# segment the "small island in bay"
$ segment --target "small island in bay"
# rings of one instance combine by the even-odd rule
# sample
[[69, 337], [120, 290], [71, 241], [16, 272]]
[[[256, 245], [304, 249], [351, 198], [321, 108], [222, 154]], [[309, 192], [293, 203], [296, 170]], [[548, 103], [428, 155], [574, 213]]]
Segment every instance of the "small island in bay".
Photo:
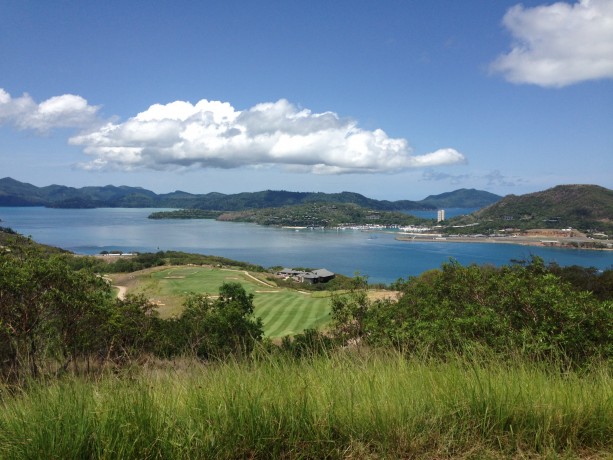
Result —
[[166, 211], [160, 211], [151, 213], [148, 217], [150, 219], [217, 219], [224, 212], [220, 211], [216, 211], [196, 209], [178, 209], [180, 210]]

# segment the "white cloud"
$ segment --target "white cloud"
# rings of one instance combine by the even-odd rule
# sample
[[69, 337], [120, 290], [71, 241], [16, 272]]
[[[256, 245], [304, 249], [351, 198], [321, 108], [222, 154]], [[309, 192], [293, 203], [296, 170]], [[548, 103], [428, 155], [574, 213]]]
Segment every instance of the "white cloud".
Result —
[[229, 103], [203, 100], [193, 105], [188, 102], [178, 101], [163, 105], [157, 104], [122, 123], [109, 122], [96, 129], [70, 138], [70, 144], [82, 146], [94, 159], [83, 166], [87, 169], [115, 168], [125, 170], [142, 169], [199, 168], [233, 168], [237, 167], [279, 165], [289, 170], [325, 174], [394, 172], [416, 167], [462, 163], [466, 160], [462, 154], [451, 148], [441, 149], [431, 153], [414, 156], [406, 140], [391, 138], [382, 130], [367, 131], [358, 127], [355, 121], [341, 118], [333, 112], [314, 113], [306, 109], [299, 109], [285, 100], [260, 104], [243, 111], [236, 110]]
[[561, 87], [584, 81], [607, 78], [613, 78], [613, 0], [582, 0], [573, 4], [561, 2], [532, 8], [525, 8], [521, 5], [516, 5], [509, 9], [502, 20], [504, 25], [514, 37], [514, 42], [510, 53], [499, 56], [491, 65], [491, 71], [502, 73], [510, 82], [535, 84], [546, 87]]
[[11, 124], [20, 129], [29, 129], [44, 133], [56, 128], [81, 128], [89, 126], [96, 122], [98, 107], [89, 105], [85, 99], [77, 95], [67, 94], [50, 98], [38, 104], [27, 94], [14, 98], [0, 87], [0, 124]]

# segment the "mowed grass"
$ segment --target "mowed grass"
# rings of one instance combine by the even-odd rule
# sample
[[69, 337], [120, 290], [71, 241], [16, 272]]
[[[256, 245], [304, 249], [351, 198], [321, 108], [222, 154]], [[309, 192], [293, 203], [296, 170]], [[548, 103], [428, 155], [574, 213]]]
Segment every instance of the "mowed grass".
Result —
[[308, 328], [320, 328], [329, 321], [330, 303], [329, 295], [320, 293], [315, 294], [268, 285], [243, 271], [208, 267], [195, 267], [190, 266], [145, 271], [128, 275], [117, 275], [113, 277], [115, 284], [128, 286], [128, 293], [142, 293], [157, 304], [161, 317], [166, 318], [179, 315], [183, 308], [183, 302], [190, 293], [207, 294], [213, 297], [217, 295], [220, 286], [226, 282], [239, 282], [248, 293], [254, 293], [255, 315], [262, 318], [266, 336], [273, 338], [299, 333]]
[[308, 328], [319, 328], [323, 326], [329, 321], [330, 305], [330, 297], [316, 297], [312, 295], [290, 290], [284, 290], [277, 292], [262, 292], [255, 295], [255, 314], [262, 318], [266, 335], [271, 338], [284, 336], [299, 333]]

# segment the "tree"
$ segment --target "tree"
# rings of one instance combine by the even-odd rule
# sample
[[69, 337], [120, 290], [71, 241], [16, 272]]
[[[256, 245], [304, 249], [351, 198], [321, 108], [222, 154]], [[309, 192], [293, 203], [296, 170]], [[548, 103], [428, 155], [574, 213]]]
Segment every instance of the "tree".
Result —
[[65, 369], [70, 361], [76, 362], [76, 358], [88, 355], [96, 347], [97, 324], [107, 320], [111, 298], [109, 286], [105, 281], [86, 270], [75, 271], [71, 269], [66, 255], [46, 253], [27, 239], [18, 236], [5, 251], [0, 252], [0, 368], [4, 374], [20, 375], [26, 371], [35, 377], [39, 374], [40, 364], [45, 360], [61, 358]]
[[101, 334], [105, 337], [104, 352], [107, 357], [117, 360], [128, 360], [147, 352], [154, 352], [156, 344], [159, 318], [155, 306], [143, 295], [127, 294], [124, 299], [115, 299], [113, 311], [108, 323], [102, 326], [107, 329]]
[[423, 276], [409, 279], [402, 287], [402, 295], [397, 303], [379, 304], [369, 310], [365, 322], [365, 334], [372, 345], [397, 345], [408, 351], [424, 347], [435, 353], [460, 352], [474, 346], [485, 347], [498, 353], [520, 352], [533, 358], [562, 357], [580, 362], [590, 356], [599, 355], [606, 357], [613, 357], [613, 309], [610, 302], [600, 302], [589, 292], [573, 290], [572, 286], [548, 271], [541, 259], [535, 258], [526, 264], [506, 266], [499, 269], [474, 265], [464, 267], [455, 261], [444, 264], [441, 269]]
[[252, 351], [256, 342], [261, 341], [263, 334], [263, 326], [260, 318], [253, 318], [253, 294], [247, 294], [243, 287], [238, 283], [224, 283], [219, 289], [219, 298], [213, 299], [205, 295], [191, 295], [184, 304], [185, 309], [179, 320], [179, 326], [185, 335], [187, 349], [202, 359], [218, 358], [238, 353], [248, 353]]
[[348, 293], [338, 294], [332, 294], [331, 301], [332, 331], [335, 338], [342, 343], [346, 343], [350, 342], [359, 343], [365, 334], [365, 322], [371, 303], [368, 297], [368, 285], [367, 278], [357, 275], [353, 279]]

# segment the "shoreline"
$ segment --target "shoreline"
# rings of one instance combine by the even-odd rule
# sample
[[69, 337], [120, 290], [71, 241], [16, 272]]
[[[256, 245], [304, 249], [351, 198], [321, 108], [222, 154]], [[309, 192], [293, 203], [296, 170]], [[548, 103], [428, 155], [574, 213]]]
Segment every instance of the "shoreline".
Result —
[[[474, 236], [447, 236], [416, 234], [397, 235], [395, 240], [406, 242], [428, 242], [451, 243], [477, 243], [500, 244], [513, 244], [525, 246], [554, 247], [552, 248], [608, 251], [613, 251], [613, 240], [597, 240], [586, 238], [576, 238], [568, 237], [550, 238], [534, 236], [515, 236], [511, 237], [507, 236], [490, 237], [484, 236], [480, 237]], [[607, 247], [592, 247], [596, 244], [601, 244]]]

